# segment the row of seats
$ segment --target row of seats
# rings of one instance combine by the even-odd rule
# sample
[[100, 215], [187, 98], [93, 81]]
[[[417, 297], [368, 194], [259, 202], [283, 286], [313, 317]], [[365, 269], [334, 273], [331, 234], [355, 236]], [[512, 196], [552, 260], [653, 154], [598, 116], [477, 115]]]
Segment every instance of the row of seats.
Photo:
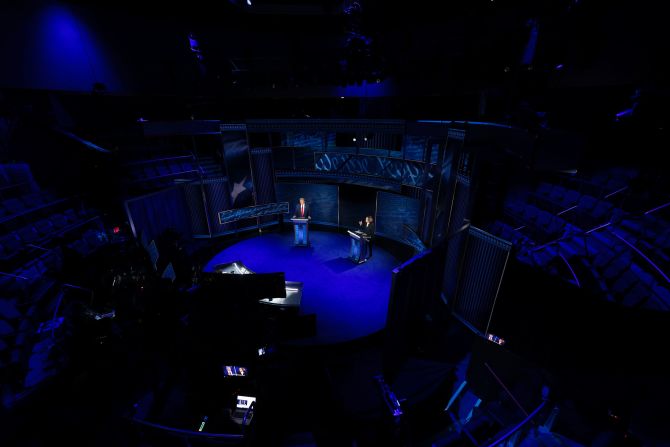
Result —
[[581, 263], [585, 268], [580, 270], [590, 273], [593, 277], [591, 282], [600, 285], [601, 291], [613, 300], [632, 307], [642, 307], [658, 310], [670, 310], [670, 292], [667, 284], [644, 268], [644, 261], [638, 258], [628, 246], [607, 229], [588, 233], [574, 233], [555, 243], [539, 246], [509, 225], [501, 222], [497, 222], [489, 227], [489, 231], [515, 244], [518, 259], [523, 262], [534, 265], [554, 274], [559, 274], [559, 266], [563, 260], [571, 264], [570, 269]]
[[41, 292], [45, 292], [54, 282], [49, 278], [61, 269], [62, 265], [62, 252], [58, 247], [57, 249], [49, 250], [22, 265], [13, 271], [0, 274], [0, 293], [4, 296], [17, 297], [21, 297], [25, 300], [30, 301], [38, 300], [42, 296]]
[[5, 200], [0, 201], [0, 222], [8, 221], [16, 217], [51, 204], [57, 200], [51, 193], [45, 192], [32, 192], [18, 197], [3, 199]]
[[[46, 324], [50, 324], [62, 293], [60, 279], [64, 266], [65, 248], [86, 257], [107, 242], [103, 232], [85, 227], [100, 222], [92, 219], [95, 215], [89, 211], [65, 209], [69, 203], [50, 194], [36, 191], [36, 186], [32, 180], [29, 192], [19, 190], [15, 195], [3, 194], [0, 206], [0, 393], [3, 405], [8, 406], [34, 387], [56, 373], [63, 362], [58, 345], [59, 330], [39, 330]], [[25, 174], [32, 178], [28, 169], [25, 165]], [[7, 170], [0, 164], [0, 174]]]
[[505, 204], [505, 212], [519, 224], [530, 227], [532, 234], [533, 238], [539, 242], [546, 241], [560, 237], [567, 228], [568, 222], [564, 219], [534, 206], [515, 201], [511, 201]]
[[492, 233], [514, 243], [517, 259], [563, 277], [572, 282], [594, 286], [610, 299], [627, 305], [655, 309], [670, 310], [670, 288], [666, 278], [656, 270], [666, 271], [670, 270], [670, 223], [654, 214], [634, 216], [615, 206], [606, 196], [612, 192], [627, 188], [627, 183], [638, 173], [627, 170], [620, 172], [614, 170], [596, 175], [591, 179], [563, 179], [565, 187], [544, 182], [539, 184], [533, 193], [505, 202], [505, 214], [510, 222], [495, 222], [488, 228]]
[[635, 218], [623, 219], [619, 225], [637, 237], [651, 243], [659, 244], [664, 249], [670, 248], [670, 222], [664, 219], [657, 217], [652, 214], [648, 214]]
[[574, 190], [566, 189], [561, 186], [541, 183], [531, 198], [532, 203], [546, 208], [554, 214], [561, 214], [566, 218], [571, 220], [574, 224], [584, 227], [591, 227], [607, 221], [612, 218], [617, 219], [623, 214], [623, 211], [615, 207], [611, 202], [606, 199], [598, 199], [589, 195], [584, 195]]
[[[59, 278], [65, 256], [63, 250], [59, 247], [48, 251], [8, 274], [0, 275], [0, 370], [4, 371], [0, 394], [4, 405], [9, 408], [18, 400], [58, 373], [67, 363], [66, 353], [60, 349], [63, 329], [58, 324], [67, 325], [68, 321], [60, 316], [53, 320], [63, 292]], [[78, 253], [83, 257], [87, 257], [109, 242], [105, 233], [94, 229], [88, 229], [78, 238], [65, 247]], [[57, 315], [64, 315], [61, 307]], [[47, 329], [50, 325], [54, 326], [55, 330]]]
[[77, 212], [72, 209], [68, 209], [63, 212], [54, 214], [48, 217], [22, 227], [16, 230], [0, 236], [0, 261], [6, 261], [10, 260], [20, 253], [26, 244], [38, 244], [46, 240], [64, 232], [84, 222], [92, 216], [89, 213], [84, 211]]
[[628, 306], [659, 310], [670, 310], [670, 291], [667, 284], [663, 284], [659, 279], [647, 271], [626, 246], [606, 232], [594, 232], [587, 235], [581, 234], [566, 238], [555, 244], [537, 247], [534, 242], [503, 222], [496, 222], [488, 228], [494, 234], [515, 244], [518, 259], [529, 264], [534, 265], [554, 274], [560, 274], [560, 264], [565, 261], [571, 263], [570, 268], [574, 268], [581, 262], [585, 268], [579, 270], [589, 272], [593, 275], [593, 283], [600, 284], [603, 292], [613, 300]]
[[0, 164], [0, 198], [4, 199], [5, 198], [13, 195], [30, 192], [38, 189], [29, 167], [26, 163], [13, 163], [11, 164]]
[[[588, 251], [589, 264], [617, 301], [621, 301], [628, 305], [670, 310], [670, 301], [666, 285], [662, 284], [657, 277], [644, 268], [643, 260], [634, 255], [633, 251], [614, 235], [615, 230], [606, 229], [602, 231], [593, 232], [586, 236], [584, 245]], [[578, 241], [562, 241], [561, 247], [578, 244]]]
[[57, 348], [62, 338], [63, 328], [58, 326], [63, 320], [52, 321], [53, 314], [62, 299], [61, 292], [55, 294], [46, 302], [37, 302], [26, 306], [16, 299], [0, 299], [0, 368], [3, 372], [3, 379], [0, 388], [0, 396], [5, 407], [11, 407], [16, 401], [59, 371], [64, 363], [63, 352]]
[[[632, 180], [638, 176], [639, 172], [633, 168], [623, 168], [616, 167], [594, 173], [593, 175], [586, 177], [567, 176], [562, 180], [573, 189], [576, 189], [590, 195], [598, 197], [603, 197], [628, 186]], [[612, 199], [615, 199], [619, 196], [613, 196]]]
[[501, 221], [496, 221], [490, 225], [488, 229], [491, 234], [493, 234], [513, 243], [515, 247], [529, 245], [534, 245], [533, 241], [521, 232], [517, 230], [510, 225]]
[[81, 237], [68, 245], [68, 247], [76, 252], [83, 257], [87, 257], [109, 242], [106, 233], [91, 229], [90, 229], [84, 232]]

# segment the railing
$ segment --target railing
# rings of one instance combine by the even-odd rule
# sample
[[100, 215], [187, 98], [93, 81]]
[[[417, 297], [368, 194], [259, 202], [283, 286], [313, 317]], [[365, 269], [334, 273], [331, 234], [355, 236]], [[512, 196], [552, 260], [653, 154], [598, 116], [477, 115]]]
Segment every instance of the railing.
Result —
[[403, 229], [402, 242], [403, 242], [411, 246], [418, 252], [422, 252], [428, 249], [416, 232], [407, 224], [403, 224]]
[[208, 441], [213, 443], [226, 444], [238, 444], [244, 442], [244, 434], [214, 433], [203, 432], [181, 429], [147, 421], [133, 416], [130, 420], [133, 423], [143, 427], [150, 428], [161, 434], [183, 439], [185, 445], [190, 445], [189, 440], [193, 440]]
[[5, 217], [0, 220], [0, 224], [4, 224], [11, 221], [31, 214], [38, 211], [47, 209], [70, 200], [69, 198], [65, 198], [61, 199], [57, 199], [57, 200], [28, 209], [25, 209], [19, 212]]
[[147, 164], [155, 163], [165, 161], [177, 160], [182, 159], [189, 159], [196, 160], [193, 154], [188, 155], [176, 156], [155, 159], [142, 160], [125, 163], [125, 166], [137, 166]]
[[198, 176], [202, 176], [202, 172], [198, 170], [192, 169], [190, 170], [182, 171], [174, 173], [165, 174], [157, 176], [141, 178], [131, 181], [132, 184], [147, 182], [154, 181], [160, 179], [177, 176], [183, 175], [189, 173], [194, 173]]
[[3, 191], [7, 191], [8, 190], [17, 188], [25, 185], [29, 185], [29, 183], [25, 182], [19, 182], [21, 183], [17, 183], [1, 186], [0, 187], [0, 198], [2, 195]]

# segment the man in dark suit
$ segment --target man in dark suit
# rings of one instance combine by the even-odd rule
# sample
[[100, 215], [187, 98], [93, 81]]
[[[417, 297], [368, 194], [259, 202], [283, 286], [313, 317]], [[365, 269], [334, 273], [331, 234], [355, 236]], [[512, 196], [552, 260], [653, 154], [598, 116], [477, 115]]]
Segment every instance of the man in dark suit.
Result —
[[365, 221], [359, 221], [359, 226], [361, 226], [361, 230], [370, 238], [367, 243], [368, 249], [368, 254], [367, 258], [370, 258], [372, 255], [372, 242], [375, 232], [375, 227], [374, 220], [372, 216], [366, 216]]
[[297, 205], [296, 206], [293, 218], [304, 218], [311, 219], [309, 207], [306, 203], [304, 198], [300, 198], [299, 200], [299, 204]]

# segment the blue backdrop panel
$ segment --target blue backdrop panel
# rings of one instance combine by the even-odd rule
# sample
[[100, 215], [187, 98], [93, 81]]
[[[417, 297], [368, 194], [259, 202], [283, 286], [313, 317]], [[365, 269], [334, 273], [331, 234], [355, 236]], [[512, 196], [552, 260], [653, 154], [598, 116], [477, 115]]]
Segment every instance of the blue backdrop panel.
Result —
[[186, 184], [183, 185], [183, 191], [190, 220], [191, 230], [193, 235], [210, 235], [210, 231], [203, 200], [204, 192], [204, 185], [199, 181]]
[[[254, 181], [254, 185], [256, 196], [256, 205], [273, 203], [276, 202], [275, 187], [274, 171], [272, 155], [272, 149], [268, 148], [256, 148], [251, 150], [252, 170]], [[270, 222], [274, 220], [276, 221], [276, 217], [268, 215], [264, 217], [261, 217], [259, 223], [263, 223]]]
[[406, 135], [404, 139], [404, 157], [411, 160], [424, 161], [425, 148], [427, 143], [427, 136], [418, 136]]
[[337, 153], [330, 153], [315, 153], [314, 169], [318, 171], [332, 172], [336, 172], [344, 174], [352, 174], [376, 176], [399, 182], [407, 185], [416, 186], [422, 186], [427, 180], [424, 163], [394, 158], [370, 155], [361, 155]]
[[334, 185], [314, 184], [278, 183], [276, 187], [277, 200], [281, 202], [289, 202], [289, 213], [284, 215], [284, 220], [287, 221], [292, 217], [292, 213], [296, 206], [300, 197], [304, 197], [310, 206], [312, 222], [333, 225], [338, 225], [338, 186]]
[[252, 165], [256, 195], [256, 204], [263, 204], [275, 202], [274, 177], [274, 172], [272, 160], [272, 150], [269, 148], [257, 148], [251, 150]]
[[142, 233], [149, 242], [169, 228], [173, 229], [186, 237], [190, 237], [190, 219], [185, 203], [184, 196], [180, 188], [175, 187], [166, 190], [132, 199], [126, 200], [126, 210], [135, 236], [139, 238]]
[[305, 131], [301, 132], [286, 132], [282, 140], [282, 146], [289, 146], [313, 148], [315, 149], [323, 150], [324, 142], [324, 138], [322, 132], [314, 132]]
[[203, 179], [203, 186], [205, 194], [206, 207], [205, 207], [211, 229], [212, 235], [214, 235], [234, 229], [230, 224], [220, 224], [218, 217], [219, 212], [226, 210], [232, 209], [231, 197], [228, 180], [226, 177]]
[[342, 184], [339, 188], [339, 212], [340, 226], [349, 229], [358, 229], [358, 222], [363, 220], [367, 216], [376, 216], [376, 190], [358, 185], [348, 185]]
[[278, 214], [284, 214], [289, 213], [289, 202], [281, 202], [279, 203], [275, 203], [260, 205], [239, 209], [226, 210], [218, 213], [218, 220], [220, 224], [223, 224], [243, 219], [247, 219]]
[[420, 201], [416, 199], [397, 194], [382, 192], [377, 192], [377, 207], [376, 230], [378, 234], [403, 242], [408, 239], [409, 235], [404, 226], [407, 225], [414, 232], [418, 231], [420, 210]]
[[435, 212], [431, 245], [434, 246], [438, 244], [446, 238], [450, 216], [453, 209], [450, 203], [454, 196], [454, 192], [452, 184], [453, 180], [452, 173], [454, 155], [460, 153], [463, 146], [463, 139], [449, 138], [447, 142], [447, 147], [441, 155], [440, 166], [440, 172], [432, 183], [430, 189], [434, 190], [435, 196], [433, 197]]
[[[230, 191], [232, 207], [236, 208], [240, 208], [254, 205], [253, 192], [253, 184], [250, 165], [249, 147], [247, 141], [246, 129], [244, 125], [238, 126], [232, 125], [222, 125], [221, 137], [223, 142], [224, 158], [230, 182]], [[232, 130], [239, 126], [240, 130]]]

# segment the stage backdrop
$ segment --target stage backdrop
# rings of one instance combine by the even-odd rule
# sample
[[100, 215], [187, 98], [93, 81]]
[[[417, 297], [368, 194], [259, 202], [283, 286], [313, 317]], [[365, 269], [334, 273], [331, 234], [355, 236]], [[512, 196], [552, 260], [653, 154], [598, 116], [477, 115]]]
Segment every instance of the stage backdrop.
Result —
[[173, 229], [185, 237], [191, 237], [190, 221], [182, 190], [178, 186], [167, 189], [143, 196], [127, 200], [124, 205], [135, 237], [144, 239], [148, 242], [156, 238], [167, 229]]
[[358, 228], [358, 222], [363, 220], [368, 215], [375, 217], [376, 213], [376, 190], [371, 188], [355, 185], [344, 185], [340, 185], [339, 208], [340, 224], [343, 228], [352, 229]]
[[312, 219], [314, 223], [324, 224], [337, 226], [339, 224], [338, 215], [338, 185], [315, 184], [279, 183], [276, 186], [276, 196], [278, 202], [289, 202], [289, 213], [283, 216], [286, 222], [291, 218], [300, 197], [304, 197], [310, 207]]
[[254, 205], [255, 203], [253, 195], [253, 180], [250, 165], [249, 147], [247, 141], [246, 126], [243, 124], [221, 124], [221, 136], [223, 144], [224, 157], [230, 185], [230, 197], [233, 208], [241, 208]]
[[377, 205], [376, 230], [377, 234], [402, 242], [407, 242], [409, 236], [405, 228], [405, 224], [415, 232], [418, 232], [419, 223], [420, 201], [416, 199], [397, 194], [380, 191], [377, 194]]

